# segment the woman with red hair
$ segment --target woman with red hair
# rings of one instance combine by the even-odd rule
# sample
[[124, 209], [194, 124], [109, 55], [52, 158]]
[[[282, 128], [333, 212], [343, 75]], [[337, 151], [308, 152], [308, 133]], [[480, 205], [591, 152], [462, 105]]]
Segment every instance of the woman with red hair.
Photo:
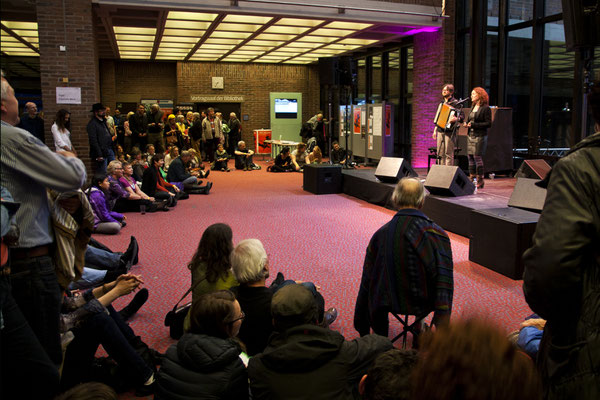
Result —
[[477, 178], [477, 188], [484, 188], [484, 167], [482, 158], [485, 154], [487, 146], [487, 131], [491, 124], [492, 119], [489, 104], [489, 97], [486, 91], [481, 87], [477, 87], [472, 90], [471, 95], [472, 106], [471, 111], [466, 120], [465, 125], [468, 129], [468, 141], [467, 150], [470, 179]]

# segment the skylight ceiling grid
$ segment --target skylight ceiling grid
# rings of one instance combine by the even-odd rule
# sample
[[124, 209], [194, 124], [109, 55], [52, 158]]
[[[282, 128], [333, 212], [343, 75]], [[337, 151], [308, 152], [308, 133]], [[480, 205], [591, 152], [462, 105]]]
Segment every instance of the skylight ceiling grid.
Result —
[[156, 35], [156, 28], [146, 28], [122, 26], [114, 26], [113, 30], [115, 34], [115, 39], [120, 57], [124, 59], [148, 59], [150, 58]]
[[[2, 20], [1, 23], [8, 29], [23, 40], [31, 45], [35, 49], [39, 50], [38, 24], [34, 22], [6, 21]], [[16, 38], [3, 29], [0, 39], [0, 47], [4, 53], [10, 56], [39, 56], [39, 53]]]

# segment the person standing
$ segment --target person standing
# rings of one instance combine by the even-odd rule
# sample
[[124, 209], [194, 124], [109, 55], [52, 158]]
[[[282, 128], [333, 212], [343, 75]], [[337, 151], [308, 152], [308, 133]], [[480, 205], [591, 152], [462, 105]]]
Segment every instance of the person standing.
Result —
[[148, 118], [144, 104], [139, 104], [136, 113], [129, 119], [130, 123], [129, 126], [132, 133], [132, 138], [133, 146], [137, 147], [141, 149], [145, 149], [147, 144], [148, 134]]
[[60, 109], [56, 115], [55, 121], [51, 128], [51, 131], [53, 135], [55, 147], [56, 151], [64, 150], [76, 154], [71, 142], [70, 137], [70, 112], [64, 109]]
[[112, 137], [106, 123], [105, 114], [106, 107], [100, 103], [95, 103], [90, 111], [94, 114], [89, 122], [87, 126], [87, 130], [90, 147], [90, 158], [96, 162], [96, 168], [97, 172], [105, 173], [108, 163], [116, 158], [114, 154]]
[[[454, 115], [447, 121], [451, 124], [449, 128], [441, 128], [437, 126], [434, 128], [433, 137], [437, 142], [437, 155], [439, 164], [453, 166], [454, 164], [454, 152], [456, 136], [456, 122], [462, 122], [462, 118], [460, 114], [458, 116]], [[454, 91], [454, 86], [451, 84], [445, 84], [442, 89], [443, 102], [441, 102], [439, 107], [445, 105], [456, 108], [459, 102], [453, 97]]]
[[152, 104], [149, 112], [147, 116], [148, 124], [148, 144], [153, 144], [157, 152], [163, 153], [165, 148], [163, 136], [163, 132], [164, 126], [163, 118], [164, 114], [160, 108], [158, 104]]
[[202, 122], [202, 138], [207, 156], [212, 164], [214, 160], [215, 150], [220, 141], [223, 136], [222, 132], [221, 121], [215, 114], [214, 108], [210, 107], [208, 110], [208, 115]]
[[228, 154], [232, 155], [238, 142], [241, 140], [241, 126], [240, 122], [234, 111], [230, 113], [230, 118], [227, 124], [230, 130], [229, 134], [229, 138], [227, 150]]
[[523, 255], [524, 266], [523, 289], [526, 301], [533, 311], [546, 320], [537, 360], [543, 383], [545, 399], [600, 399], [600, 337], [597, 330], [600, 325], [600, 278], [600, 143], [600, 82], [596, 82], [588, 99], [595, 123], [596, 133], [586, 138], [572, 148], [568, 154], [559, 161], [538, 185], [547, 188], [546, 200], [535, 230], [532, 245]]
[[322, 149], [326, 149], [327, 137], [326, 131], [325, 127], [329, 122], [323, 118], [323, 114], [322, 111], [320, 111], [306, 122], [311, 125], [313, 137], [315, 137], [317, 142], [317, 146], [318, 146]]
[[44, 122], [42, 118], [38, 114], [37, 105], [33, 102], [27, 102], [25, 105], [25, 109], [26, 111], [21, 118], [17, 126], [20, 128], [24, 129], [40, 140], [41, 142], [45, 143]]
[[[62, 359], [62, 352], [59, 331], [59, 315], [62, 298], [61, 291], [55, 272], [55, 264], [52, 254], [54, 240], [48, 203], [47, 188], [62, 192], [78, 190], [86, 181], [86, 170], [84, 164], [72, 153], [64, 151], [53, 152], [43, 143], [28, 132], [15, 126], [18, 121], [18, 102], [9, 83], [2, 76], [2, 90], [0, 158], [0, 185], [8, 190], [14, 199], [20, 206], [15, 215], [16, 223], [20, 233], [10, 248], [10, 284], [12, 288], [12, 294], [22, 313], [49, 357], [58, 366]], [[80, 205], [79, 201], [71, 199], [61, 201], [61, 207], [70, 212], [75, 212]], [[7, 318], [3, 311], [3, 319]], [[2, 357], [4, 361], [4, 347]]]
[[475, 87], [471, 93], [472, 107], [465, 124], [468, 129], [468, 141], [467, 148], [469, 172], [471, 180], [477, 177], [477, 188], [484, 188], [484, 170], [483, 157], [486, 151], [488, 138], [487, 132], [491, 125], [492, 119], [491, 110], [488, 104], [489, 100], [487, 92], [481, 87]]

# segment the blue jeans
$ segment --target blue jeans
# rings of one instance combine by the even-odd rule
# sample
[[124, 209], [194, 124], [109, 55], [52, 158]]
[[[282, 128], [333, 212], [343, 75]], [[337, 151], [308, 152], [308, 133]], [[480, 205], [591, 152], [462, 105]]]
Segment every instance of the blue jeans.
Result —
[[59, 315], [62, 302], [61, 291], [55, 273], [54, 262], [50, 256], [42, 256], [17, 260], [11, 259], [11, 276], [12, 294], [22, 313], [51, 360], [58, 365], [62, 360], [62, 351], [59, 326]]
[[110, 252], [88, 245], [85, 254], [85, 266], [91, 268], [102, 270], [112, 270], [116, 269], [119, 265], [121, 255], [117, 253]]
[[116, 159], [115, 154], [112, 148], [109, 148], [107, 152], [108, 152], [108, 154], [101, 162], [97, 161], [97, 165], [96, 172], [99, 173], [106, 173], [108, 163]]
[[52, 399], [58, 390], [59, 377], [58, 370], [46, 353], [18, 307], [11, 293], [10, 278], [0, 275], [0, 398], [6, 399], [13, 398]]
[[130, 343], [135, 337], [133, 330], [124, 322], [118, 313], [112, 306], [107, 306], [108, 313], [100, 313], [90, 316], [79, 328], [73, 329], [75, 337], [68, 347], [66, 353], [62, 379], [66, 388], [78, 383], [87, 381], [92, 378], [90, 371], [98, 346], [102, 345], [111, 358], [115, 360], [123, 372], [127, 372], [127, 377], [131, 380], [132, 386], [141, 385], [149, 379], [153, 372], [131, 345]]

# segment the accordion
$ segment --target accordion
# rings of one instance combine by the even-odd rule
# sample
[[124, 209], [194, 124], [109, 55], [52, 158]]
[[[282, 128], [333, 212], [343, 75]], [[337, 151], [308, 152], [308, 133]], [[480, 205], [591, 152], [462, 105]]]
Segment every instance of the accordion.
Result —
[[440, 103], [434, 119], [434, 122], [436, 126], [442, 129], [450, 129], [452, 124], [453, 123], [449, 122], [452, 117], [458, 117], [458, 110], [450, 106], [445, 103]]

